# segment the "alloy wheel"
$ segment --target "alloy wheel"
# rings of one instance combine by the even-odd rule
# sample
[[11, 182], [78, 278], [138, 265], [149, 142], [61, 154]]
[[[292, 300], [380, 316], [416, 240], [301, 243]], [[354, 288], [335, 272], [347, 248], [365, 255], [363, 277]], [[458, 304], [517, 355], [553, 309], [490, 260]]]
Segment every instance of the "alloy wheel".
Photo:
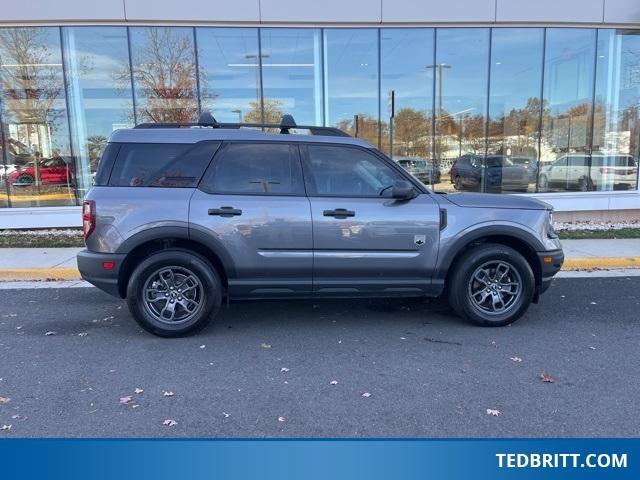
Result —
[[483, 264], [475, 270], [469, 281], [468, 289], [468, 293], [474, 307], [486, 314], [493, 315], [498, 315], [506, 313], [513, 308], [522, 292], [522, 281], [519, 272], [509, 263], [505, 261], [491, 261]]
[[185, 323], [192, 319], [200, 310], [204, 304], [204, 290], [201, 282], [197, 276], [187, 268], [176, 266], [162, 267], [148, 277], [143, 288], [143, 301], [146, 311], [159, 322], [172, 324]]

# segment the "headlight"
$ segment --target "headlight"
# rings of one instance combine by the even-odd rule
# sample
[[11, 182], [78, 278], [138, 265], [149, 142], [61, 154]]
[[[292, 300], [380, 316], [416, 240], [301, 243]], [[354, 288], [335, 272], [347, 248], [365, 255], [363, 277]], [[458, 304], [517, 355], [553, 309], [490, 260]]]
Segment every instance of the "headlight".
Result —
[[555, 231], [554, 228], [553, 216], [553, 212], [552, 210], [548, 210], [548, 217], [547, 234], [548, 238], [556, 239], [558, 236]]

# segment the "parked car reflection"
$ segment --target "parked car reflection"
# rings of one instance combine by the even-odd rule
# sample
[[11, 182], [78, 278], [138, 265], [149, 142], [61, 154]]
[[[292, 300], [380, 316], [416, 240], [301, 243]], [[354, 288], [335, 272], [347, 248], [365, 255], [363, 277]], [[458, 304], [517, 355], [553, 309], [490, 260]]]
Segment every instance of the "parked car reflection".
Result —
[[539, 191], [545, 191], [557, 189], [562, 190], [577, 190], [581, 191], [600, 190], [627, 190], [636, 188], [638, 170], [637, 163], [631, 155], [579, 154], [568, 154], [560, 157], [551, 163], [541, 168], [539, 179]]
[[453, 164], [449, 173], [451, 181], [456, 190], [465, 190], [480, 191], [483, 187], [483, 173], [484, 175], [484, 189], [488, 192], [513, 191], [523, 192], [528, 190], [530, 174], [527, 168], [512, 163], [510, 159], [502, 155], [491, 155], [484, 158], [478, 155], [468, 154], [460, 157]]
[[423, 183], [433, 185], [439, 183], [441, 179], [441, 174], [439, 169], [434, 161], [430, 159], [426, 159], [415, 157], [394, 157], [394, 160], [407, 171]]
[[34, 161], [24, 166], [17, 166], [12, 172], [8, 173], [9, 183], [15, 186], [29, 186], [35, 183], [38, 177], [41, 184], [55, 184], [72, 185], [74, 182], [74, 172], [73, 163], [65, 161], [60, 155], [51, 158], [39, 160], [37, 170]]

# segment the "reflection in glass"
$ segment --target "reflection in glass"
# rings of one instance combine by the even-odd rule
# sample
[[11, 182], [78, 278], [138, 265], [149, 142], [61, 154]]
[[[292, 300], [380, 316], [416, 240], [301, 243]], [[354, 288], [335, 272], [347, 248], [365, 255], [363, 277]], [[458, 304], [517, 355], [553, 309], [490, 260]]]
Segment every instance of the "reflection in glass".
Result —
[[328, 29], [324, 30], [325, 52], [325, 65], [324, 69], [325, 81], [325, 116], [327, 125], [336, 126], [350, 134], [363, 138], [374, 145], [378, 144], [379, 127], [378, 110], [378, 68], [377, 29]]
[[[433, 160], [433, 95], [434, 69], [425, 67], [434, 64], [434, 29], [407, 29], [381, 29], [381, 106], [383, 131], [389, 132], [382, 137], [382, 149], [402, 166], [422, 182], [434, 185], [439, 183], [441, 175], [439, 167]], [[392, 95], [394, 99], [392, 112]]]
[[488, 141], [488, 154], [494, 154], [495, 158], [502, 157], [502, 162], [505, 166], [501, 173], [503, 182], [499, 190], [504, 191], [509, 189], [534, 191], [537, 173], [539, 130], [541, 104], [540, 99], [542, 76], [543, 48], [544, 29], [503, 28], [492, 31], [490, 78]]
[[638, 162], [640, 151], [640, 30], [600, 30], [598, 37], [596, 76], [596, 87], [592, 162], [590, 171], [592, 186], [594, 190], [628, 190], [637, 188]]
[[[198, 113], [196, 67], [192, 28], [182, 27], [131, 27], [130, 33], [137, 122], [191, 122], [197, 119]], [[129, 77], [125, 67], [125, 73], [122, 78], [123, 85], [127, 82]]]
[[464, 177], [466, 170], [456, 169], [455, 160], [466, 154], [483, 157], [485, 153], [485, 120], [488, 72], [489, 44], [489, 29], [481, 28], [449, 28], [437, 30], [437, 46], [435, 63], [426, 67], [434, 70], [436, 75], [436, 129], [437, 135], [435, 147], [436, 158], [442, 168], [446, 168], [449, 173], [449, 178], [455, 188], [460, 189], [466, 188], [470, 180]]
[[540, 191], [587, 190], [593, 188], [589, 177], [588, 158], [590, 143], [591, 116], [594, 75], [594, 62], [596, 31], [592, 29], [550, 28], [546, 30], [546, 45], [544, 67], [544, 104], [538, 186]]
[[77, 203], [75, 187], [75, 169], [70, 147], [60, 44], [60, 28], [42, 27], [0, 29], [0, 76], [3, 109], [2, 116], [5, 141], [5, 181], [9, 184], [8, 203], [16, 207], [48, 205], [73, 205]]
[[65, 69], [70, 101], [69, 103], [73, 146], [76, 154], [76, 168], [79, 196], [83, 197], [90, 186], [100, 156], [110, 134], [116, 129], [132, 127], [134, 121], [130, 77], [125, 75], [122, 85], [118, 86], [114, 80], [122, 74], [122, 66], [128, 64], [127, 32], [125, 27], [63, 27]]
[[261, 38], [264, 100], [266, 120], [280, 122], [281, 113], [291, 114], [299, 125], [322, 125], [322, 102], [321, 49], [321, 35], [319, 29], [267, 28], [261, 30]]
[[254, 28], [204, 28], [196, 28], [198, 56], [200, 92], [202, 109], [211, 111], [217, 120], [223, 122], [260, 122], [262, 118], [260, 95], [260, 70], [259, 65], [258, 30]]

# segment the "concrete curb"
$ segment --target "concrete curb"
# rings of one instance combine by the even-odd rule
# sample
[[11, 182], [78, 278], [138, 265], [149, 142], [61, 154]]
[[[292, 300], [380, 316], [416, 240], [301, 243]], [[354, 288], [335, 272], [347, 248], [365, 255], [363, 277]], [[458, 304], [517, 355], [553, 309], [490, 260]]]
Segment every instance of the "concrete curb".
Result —
[[[81, 279], [79, 271], [75, 267], [64, 268], [58, 267], [56, 268], [26, 268], [0, 269], [0, 281], [31, 281], [54, 280], [77, 280]], [[582, 258], [569, 258], [565, 260], [562, 271], [599, 269], [604, 270], [611, 269], [640, 268], [640, 257], [586, 257]]]
[[565, 259], [562, 270], [598, 269], [629, 268], [640, 268], [640, 257], [585, 257], [581, 258], [569, 258]]
[[0, 281], [42, 280], [78, 280], [81, 278], [78, 269], [73, 267], [67, 268], [27, 268], [5, 269], [0, 269]]

